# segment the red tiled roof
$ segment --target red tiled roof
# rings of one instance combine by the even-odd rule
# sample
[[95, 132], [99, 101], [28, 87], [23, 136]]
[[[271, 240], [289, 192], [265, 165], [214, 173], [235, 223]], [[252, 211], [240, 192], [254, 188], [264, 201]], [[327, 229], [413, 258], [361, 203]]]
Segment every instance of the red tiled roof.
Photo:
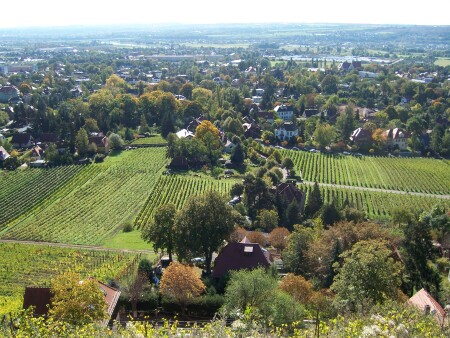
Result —
[[408, 300], [407, 304], [412, 305], [424, 311], [426, 306], [429, 306], [430, 313], [434, 313], [437, 321], [442, 325], [445, 319], [446, 314], [442, 306], [423, 288], [415, 294]]

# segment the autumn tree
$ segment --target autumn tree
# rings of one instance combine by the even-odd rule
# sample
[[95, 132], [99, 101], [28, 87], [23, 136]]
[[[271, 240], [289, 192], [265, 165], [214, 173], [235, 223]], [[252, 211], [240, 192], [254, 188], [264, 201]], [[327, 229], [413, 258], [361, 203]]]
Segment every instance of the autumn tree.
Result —
[[177, 262], [171, 262], [167, 269], [164, 272], [160, 284], [160, 291], [163, 296], [166, 296], [174, 300], [181, 308], [182, 314], [185, 314], [188, 304], [196, 297], [202, 294], [205, 290], [205, 286], [193, 268]]
[[216, 160], [220, 157], [222, 148], [222, 144], [220, 138], [220, 133], [218, 129], [208, 120], [203, 120], [197, 127], [195, 133], [195, 138], [201, 141], [206, 148], [207, 156], [211, 164], [215, 163]]
[[236, 213], [231, 206], [227, 203], [226, 199], [214, 191], [211, 191], [199, 196], [192, 196], [176, 216], [175, 221], [176, 251], [179, 258], [185, 260], [197, 256], [205, 257], [205, 268], [208, 275], [211, 271], [212, 255], [230, 235], [234, 228], [236, 216]]
[[311, 300], [313, 296], [314, 292], [313, 286], [311, 282], [307, 281], [303, 276], [295, 275], [289, 272], [281, 281], [279, 285], [280, 289], [289, 294], [297, 301], [303, 304], [308, 304]]
[[59, 321], [63, 321], [73, 325], [82, 325], [107, 318], [106, 309], [107, 305], [105, 301], [105, 297], [96, 280], [89, 278], [82, 281], [79, 274], [74, 272], [69, 271], [54, 278], [51, 283], [51, 291], [53, 295], [51, 303], [53, 303], [49, 311], [50, 316]]
[[174, 248], [175, 239], [174, 238], [176, 206], [170, 203], [161, 205], [156, 210], [152, 222], [142, 229], [142, 237], [146, 242], [153, 243], [153, 249], [157, 252], [160, 250], [165, 250], [169, 257], [169, 261], [172, 261], [172, 255]]
[[265, 247], [267, 242], [266, 238], [262, 232], [260, 231], [249, 231], [251, 232], [247, 232], [246, 236], [248, 240], [252, 243], [258, 243], [260, 246]]
[[269, 235], [269, 241], [271, 245], [275, 248], [276, 248], [278, 253], [286, 248], [287, 243], [287, 239], [290, 234], [289, 230], [283, 227], [277, 227], [271, 231]]

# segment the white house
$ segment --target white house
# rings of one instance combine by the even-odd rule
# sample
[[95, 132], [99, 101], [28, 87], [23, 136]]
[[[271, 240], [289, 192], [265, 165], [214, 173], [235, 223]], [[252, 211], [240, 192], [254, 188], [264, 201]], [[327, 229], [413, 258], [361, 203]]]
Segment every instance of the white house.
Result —
[[403, 130], [399, 128], [392, 128], [394, 129], [389, 129], [384, 132], [383, 134], [385, 135], [386, 139], [386, 144], [389, 146], [394, 147], [398, 147], [399, 150], [405, 150], [408, 146], [408, 141], [410, 137], [410, 134]]
[[190, 131], [186, 129], [181, 129], [183, 130], [178, 131], [176, 134], [179, 139], [184, 138], [193, 138], [195, 134]]
[[294, 111], [292, 107], [283, 104], [275, 107], [274, 109], [277, 113], [279, 117], [285, 121], [291, 121], [294, 114]]
[[293, 138], [298, 137], [299, 133], [297, 126], [292, 122], [284, 122], [280, 127], [275, 129], [275, 137], [280, 140], [285, 141], [290, 140]]

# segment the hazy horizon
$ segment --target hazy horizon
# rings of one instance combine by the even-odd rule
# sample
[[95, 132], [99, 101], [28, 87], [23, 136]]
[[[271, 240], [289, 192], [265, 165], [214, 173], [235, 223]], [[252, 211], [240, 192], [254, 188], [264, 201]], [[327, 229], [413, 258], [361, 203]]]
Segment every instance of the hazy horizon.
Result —
[[55, 0], [23, 0], [19, 6], [10, 1], [2, 5], [2, 18], [0, 22], [0, 29], [12, 28], [59, 27], [81, 26], [140, 25], [167, 24], [171, 25], [192, 24], [219, 24], [290, 23], [307, 24], [311, 23], [324, 24], [375, 24], [436, 25], [443, 26], [450, 25], [450, 20], [445, 10], [446, 4], [443, 0], [431, 0], [427, 2], [428, 11], [421, 6], [413, 6], [392, 1], [382, 0], [362, 6], [360, 1], [353, 0], [341, 1], [325, 0], [315, 3], [302, 3], [289, 1], [278, 4], [272, 2], [270, 7], [263, 2], [230, 0], [223, 2], [214, 2], [203, 0], [192, 0], [188, 2], [179, 0], [173, 0], [167, 5], [163, 3], [151, 3], [141, 0], [130, 0], [120, 5], [110, 2], [81, 0], [69, 3]]

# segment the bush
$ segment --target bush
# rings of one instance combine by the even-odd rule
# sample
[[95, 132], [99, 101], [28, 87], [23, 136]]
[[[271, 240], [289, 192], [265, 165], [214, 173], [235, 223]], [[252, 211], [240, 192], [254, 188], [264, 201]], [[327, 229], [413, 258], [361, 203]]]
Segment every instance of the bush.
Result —
[[103, 154], [96, 154], [94, 158], [94, 162], [96, 163], [100, 163], [104, 161], [105, 157], [105, 155]]
[[124, 224], [123, 227], [122, 231], [125, 233], [133, 231], [134, 227], [133, 229], [133, 224], [129, 222], [128, 222]]

